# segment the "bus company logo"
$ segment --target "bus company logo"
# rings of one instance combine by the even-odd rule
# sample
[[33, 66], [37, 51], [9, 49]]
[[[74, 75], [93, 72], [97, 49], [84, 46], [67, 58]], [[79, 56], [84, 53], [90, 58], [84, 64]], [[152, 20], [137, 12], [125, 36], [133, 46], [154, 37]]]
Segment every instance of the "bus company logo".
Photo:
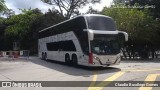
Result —
[[11, 82], [2, 82], [2, 87], [11, 87]]

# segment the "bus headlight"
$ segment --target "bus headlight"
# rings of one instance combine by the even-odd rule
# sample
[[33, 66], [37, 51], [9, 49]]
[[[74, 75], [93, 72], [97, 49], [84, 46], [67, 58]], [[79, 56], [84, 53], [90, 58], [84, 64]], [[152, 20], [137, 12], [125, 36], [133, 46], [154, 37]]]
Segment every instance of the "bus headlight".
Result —
[[94, 56], [93, 56], [95, 60], [101, 61], [100, 60], [98, 57]]

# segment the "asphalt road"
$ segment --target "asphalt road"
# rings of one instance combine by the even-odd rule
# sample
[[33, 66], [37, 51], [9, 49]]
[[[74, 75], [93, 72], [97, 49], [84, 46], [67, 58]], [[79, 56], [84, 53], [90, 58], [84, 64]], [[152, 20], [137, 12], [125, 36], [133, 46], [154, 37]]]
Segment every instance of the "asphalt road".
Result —
[[[23, 58], [18, 59], [4, 58], [0, 57], [0, 81], [9, 81], [7, 82], [14, 81], [22, 81], [20, 82], [27, 81], [36, 81], [42, 83], [46, 83], [44, 84], [49, 86], [47, 87], [24, 87], [22, 84], [19, 86], [23, 86], [23, 87], [0, 87], [0, 90], [76, 90], [128, 90], [160, 90], [160, 82], [156, 82], [160, 80], [160, 60], [123, 60], [120, 65], [110, 66], [112, 67], [100, 68], [98, 67], [94, 68], [90, 68], [79, 66], [80, 67], [75, 67], [64, 65], [63, 63], [59, 63], [51, 61], [45, 61], [41, 60], [37, 57], [30, 57], [29, 59]], [[141, 87], [138, 85], [146, 85], [145, 81], [152, 81], [147, 84], [152, 86], [145, 87]], [[58, 84], [56, 83], [63, 83], [62, 88], [61, 86], [57, 87], [51, 87]], [[43, 81], [51, 81], [49, 82], [41, 82]], [[128, 82], [123, 82], [126, 81]]]

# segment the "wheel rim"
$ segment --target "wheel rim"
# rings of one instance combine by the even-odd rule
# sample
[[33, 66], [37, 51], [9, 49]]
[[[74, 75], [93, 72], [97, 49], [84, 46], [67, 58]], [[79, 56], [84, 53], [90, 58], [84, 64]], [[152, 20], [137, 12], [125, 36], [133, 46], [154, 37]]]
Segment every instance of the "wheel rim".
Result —
[[47, 54], [44, 54], [44, 60], [47, 60]]
[[65, 58], [65, 63], [68, 64], [69, 64], [69, 58], [68, 54]]
[[44, 60], [44, 54], [42, 54], [42, 60]]
[[78, 63], [77, 61], [77, 57], [75, 56], [74, 55], [72, 59], [74, 64], [77, 65]]

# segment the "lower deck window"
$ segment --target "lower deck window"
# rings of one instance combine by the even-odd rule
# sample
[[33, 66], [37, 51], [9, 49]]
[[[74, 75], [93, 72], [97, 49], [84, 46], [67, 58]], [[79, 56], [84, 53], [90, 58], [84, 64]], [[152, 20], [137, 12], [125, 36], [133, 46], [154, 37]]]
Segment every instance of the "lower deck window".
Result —
[[69, 41], [65, 41], [55, 42], [47, 43], [47, 47], [48, 51], [76, 51], [76, 48], [72, 40], [67, 40]]

